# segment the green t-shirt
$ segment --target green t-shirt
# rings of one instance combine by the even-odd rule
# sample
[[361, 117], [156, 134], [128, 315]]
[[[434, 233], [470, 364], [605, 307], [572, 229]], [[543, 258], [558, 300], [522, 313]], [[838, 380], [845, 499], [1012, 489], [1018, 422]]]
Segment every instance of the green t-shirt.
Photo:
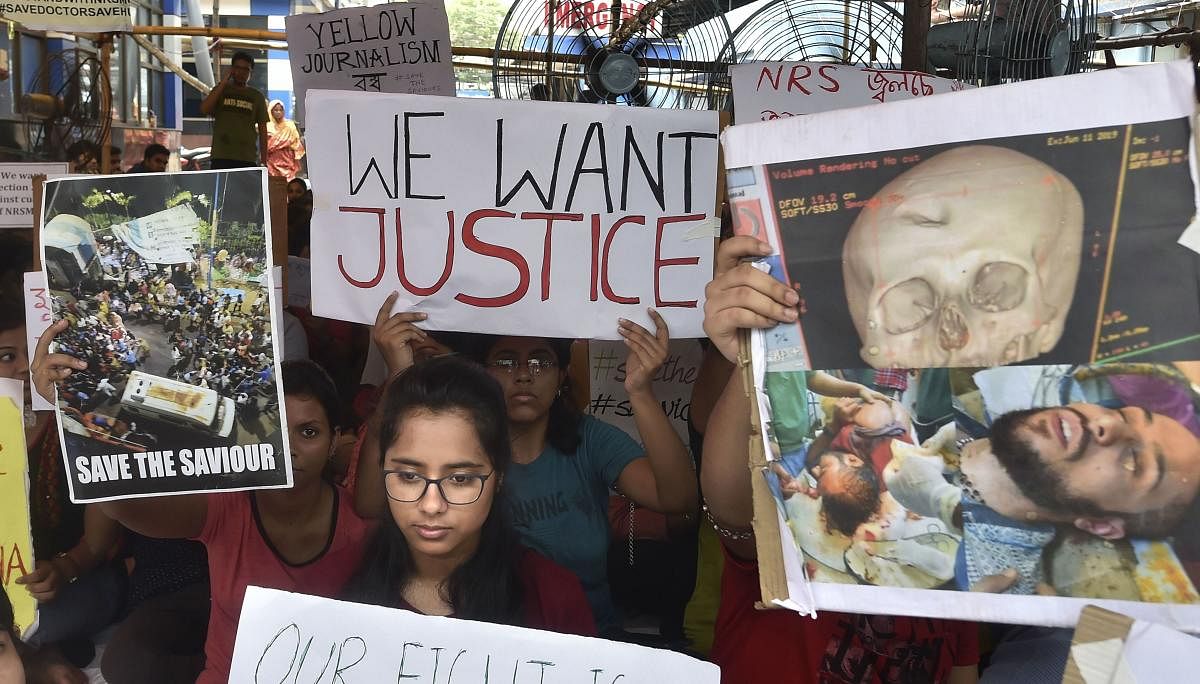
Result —
[[255, 124], [266, 124], [268, 116], [265, 98], [260, 92], [252, 88], [229, 84], [225, 88], [214, 112], [213, 139], [211, 153], [212, 158], [238, 160], [252, 163], [257, 162], [259, 135]]
[[809, 436], [812, 428], [808, 402], [807, 371], [768, 371], [765, 376], [765, 389], [771, 405], [771, 422], [774, 435], [782, 453], [786, 454], [802, 447]]

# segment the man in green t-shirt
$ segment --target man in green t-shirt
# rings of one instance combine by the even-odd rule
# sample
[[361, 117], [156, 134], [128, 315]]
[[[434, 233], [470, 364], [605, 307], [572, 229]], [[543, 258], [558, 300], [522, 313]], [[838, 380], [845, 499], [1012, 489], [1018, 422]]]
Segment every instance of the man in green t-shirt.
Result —
[[201, 109], [203, 113], [214, 117], [211, 154], [211, 169], [222, 169], [248, 167], [266, 163], [267, 153], [267, 127], [268, 116], [265, 98], [261, 93], [247, 85], [254, 63], [250, 56], [242, 52], [236, 52], [233, 57], [229, 74], [214, 87], [201, 103]]

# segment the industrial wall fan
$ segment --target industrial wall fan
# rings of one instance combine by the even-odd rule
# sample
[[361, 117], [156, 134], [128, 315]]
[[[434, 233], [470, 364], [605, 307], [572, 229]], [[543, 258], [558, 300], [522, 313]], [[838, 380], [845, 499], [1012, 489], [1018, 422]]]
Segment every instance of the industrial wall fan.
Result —
[[580, 102], [686, 109], [719, 109], [725, 101], [712, 102], [711, 80], [725, 77], [727, 65], [717, 59], [730, 34], [723, 7], [714, 0], [621, 0], [582, 2], [575, 0], [515, 0], [500, 28], [494, 52], [493, 91], [498, 98]]
[[92, 142], [98, 149], [107, 136], [111, 123], [111, 93], [108, 73], [94, 55], [77, 50], [49, 54], [44, 66], [36, 72], [20, 101], [20, 110], [25, 116], [29, 150], [42, 159], [67, 160], [67, 148], [79, 141]]
[[903, 16], [889, 4], [872, 0], [775, 0], [757, 10], [737, 27], [730, 40], [722, 49], [721, 56], [737, 63], [756, 61], [819, 61], [897, 69], [900, 63], [903, 22]]
[[976, 0], [972, 2], [942, 0], [941, 10], [950, 15], [950, 21], [932, 24], [928, 38], [928, 58], [932, 66], [957, 79], [977, 85], [988, 85], [1076, 73], [1088, 68], [1097, 38], [1095, 0]]

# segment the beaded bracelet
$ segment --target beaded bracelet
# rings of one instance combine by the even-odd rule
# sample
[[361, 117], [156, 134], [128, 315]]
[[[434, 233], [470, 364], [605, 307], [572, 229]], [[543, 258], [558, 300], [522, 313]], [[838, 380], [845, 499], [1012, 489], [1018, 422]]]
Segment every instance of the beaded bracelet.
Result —
[[740, 530], [731, 529], [721, 526], [713, 516], [708, 505], [704, 504], [702, 507], [703, 512], [717, 534], [722, 537], [735, 541], [742, 541], [751, 539], [754, 535], [753, 528], [744, 528]]

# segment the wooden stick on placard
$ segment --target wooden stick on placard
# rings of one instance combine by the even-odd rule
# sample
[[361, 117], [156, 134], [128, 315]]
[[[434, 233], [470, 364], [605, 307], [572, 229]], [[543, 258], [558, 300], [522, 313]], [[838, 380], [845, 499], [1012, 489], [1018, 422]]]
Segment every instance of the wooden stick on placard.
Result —
[[288, 267], [288, 253], [287, 192], [288, 179], [281, 177], [270, 176], [268, 180], [268, 204], [270, 212], [272, 243], [272, 251], [271, 258], [272, 266], [280, 266], [282, 271], [282, 288], [286, 302]]
[[46, 174], [33, 175], [31, 181], [33, 197], [33, 206], [32, 210], [33, 220], [33, 232], [32, 236], [33, 254], [33, 270], [41, 270], [41, 254], [42, 204]]
[[753, 510], [752, 526], [754, 530], [762, 603], [758, 608], [778, 608], [772, 601], [787, 599], [789, 595], [780, 542], [780, 531], [776, 504], [763, 474], [768, 461], [760, 427], [761, 423], [751, 357], [750, 330], [742, 330], [739, 335], [739, 348], [737, 365], [734, 372], [740, 372], [743, 383], [743, 390], [748, 396], [751, 409], [749, 419], [751, 426], [748, 447], [748, 464], [751, 478]]

